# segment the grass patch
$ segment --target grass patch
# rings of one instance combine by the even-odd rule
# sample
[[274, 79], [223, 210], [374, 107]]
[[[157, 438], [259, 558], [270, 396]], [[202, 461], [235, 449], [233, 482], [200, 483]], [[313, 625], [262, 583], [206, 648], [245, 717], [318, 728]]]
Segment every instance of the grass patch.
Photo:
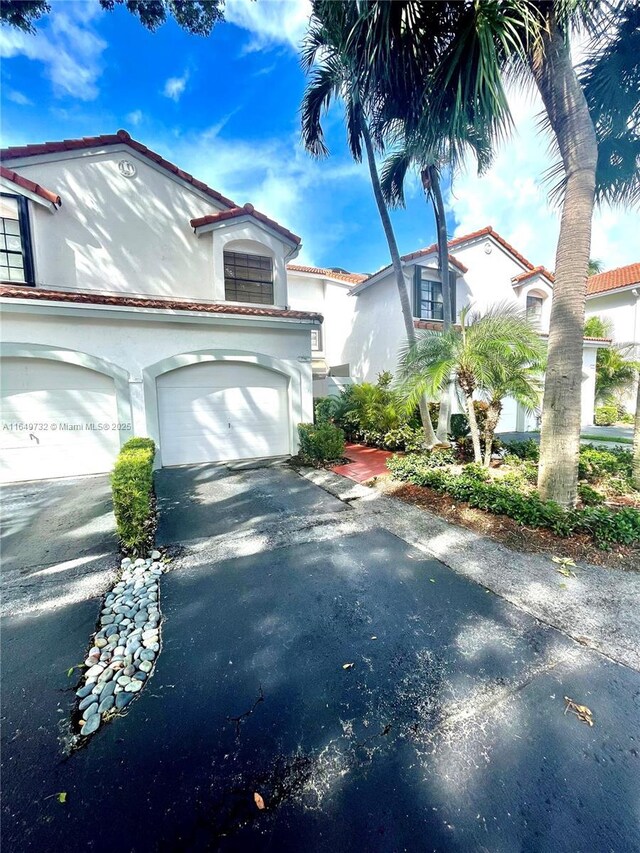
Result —
[[154, 514], [153, 475], [153, 462], [155, 454], [155, 445], [152, 439], [144, 438], [131, 438], [122, 448], [117, 458], [111, 477], [113, 506], [118, 536], [123, 551], [131, 555], [138, 555], [149, 549], [153, 544]]
[[589, 434], [581, 434], [580, 439], [584, 440], [624, 444], [631, 445], [633, 444], [633, 440], [626, 437], [618, 437], [604, 436]]

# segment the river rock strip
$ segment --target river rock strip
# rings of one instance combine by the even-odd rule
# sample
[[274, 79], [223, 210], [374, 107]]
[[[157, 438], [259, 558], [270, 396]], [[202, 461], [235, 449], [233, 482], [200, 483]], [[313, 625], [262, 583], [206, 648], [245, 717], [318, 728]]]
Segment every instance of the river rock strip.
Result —
[[164, 570], [160, 552], [154, 550], [147, 559], [139, 558], [133, 562], [129, 557], [122, 559], [120, 579], [105, 597], [99, 620], [100, 624], [84, 664], [87, 668], [81, 685], [76, 692], [80, 717], [80, 734], [86, 737], [96, 732], [106, 717], [126, 708], [142, 688], [152, 673], [160, 647], [160, 635], [159, 580]]

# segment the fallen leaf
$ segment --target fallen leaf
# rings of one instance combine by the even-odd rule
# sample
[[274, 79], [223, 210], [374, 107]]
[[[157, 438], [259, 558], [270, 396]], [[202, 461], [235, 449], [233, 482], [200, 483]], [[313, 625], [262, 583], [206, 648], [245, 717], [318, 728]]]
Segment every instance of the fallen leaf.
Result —
[[430, 582], [432, 583], [436, 583], [435, 579], [431, 578], [430, 577]]
[[566, 714], [569, 711], [591, 727], [594, 725], [594, 722], [591, 710], [587, 706], [578, 704], [565, 695], [564, 700], [566, 704], [564, 713]]
[[259, 810], [263, 810], [265, 807], [265, 803], [263, 798], [259, 793], [255, 792], [253, 796], [254, 796], [254, 800], [255, 804]]
[[57, 794], [57, 798], [58, 802], [63, 804], [66, 803], [67, 797], [67, 792], [60, 792]]
[[565, 567], [563, 567], [558, 569], [557, 568], [557, 572], [566, 577], [576, 577], [575, 573], [573, 572], [569, 569]]
[[370, 639], [373, 640], [377, 640], [377, 636], [374, 635], [373, 637], [372, 635]]
[[354, 667], [354, 663], [350, 662], [352, 663], [346, 663], [342, 665], [343, 670], [347, 670], [352, 668]]
[[67, 672], [67, 677], [70, 678], [73, 674], [75, 667], [74, 668], [73, 666], [69, 668]]
[[560, 583], [559, 586], [560, 589], [567, 589], [567, 584], [565, 583]]

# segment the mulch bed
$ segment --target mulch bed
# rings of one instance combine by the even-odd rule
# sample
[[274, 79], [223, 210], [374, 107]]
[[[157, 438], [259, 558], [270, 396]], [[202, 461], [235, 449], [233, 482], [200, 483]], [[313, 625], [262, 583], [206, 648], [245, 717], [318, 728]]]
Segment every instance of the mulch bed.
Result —
[[604, 567], [640, 571], [640, 548], [617, 546], [609, 551], [600, 550], [587, 534], [577, 534], [566, 538], [558, 536], [548, 530], [523, 526], [507, 516], [491, 514], [462, 502], [455, 502], [451, 496], [423, 487], [398, 481], [389, 476], [376, 478], [368, 483], [385, 494], [430, 511], [449, 522], [463, 526], [479, 534], [500, 541], [512, 549], [527, 552], [548, 553], [562, 557], [571, 557], [576, 563], [585, 562]]

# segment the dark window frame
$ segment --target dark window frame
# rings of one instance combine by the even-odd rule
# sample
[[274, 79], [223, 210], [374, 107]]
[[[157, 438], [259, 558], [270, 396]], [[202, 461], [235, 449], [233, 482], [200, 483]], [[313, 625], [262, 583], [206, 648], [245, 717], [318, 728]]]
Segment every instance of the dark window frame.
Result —
[[35, 286], [35, 278], [33, 258], [33, 247], [29, 215], [28, 200], [23, 196], [11, 193], [0, 192], [0, 196], [13, 199], [17, 202], [19, 227], [22, 244], [22, 252], [25, 282], [21, 282], [3, 279], [3, 282], [15, 285], [30, 286]]
[[[437, 278], [422, 278], [423, 271], [433, 275], [438, 275], [438, 271], [428, 267], [423, 267], [416, 264], [414, 275], [414, 298], [413, 313], [415, 318], [435, 322], [443, 322], [444, 306], [442, 287], [442, 282]], [[449, 273], [449, 281], [451, 304], [451, 312], [452, 322], [455, 323], [457, 319], [457, 309], [456, 288], [457, 278], [456, 273], [450, 270]], [[439, 287], [442, 301], [438, 302], [433, 300], [424, 300], [422, 286], [427, 283], [431, 285], [435, 285]], [[428, 316], [422, 316], [422, 303], [425, 301], [430, 301], [431, 305], [441, 305], [442, 317]]]
[[[533, 322], [537, 321], [541, 321], [545, 298], [537, 294], [526, 294], [526, 315], [527, 319]], [[530, 300], [536, 304], [537, 308], [535, 311], [530, 304]]]
[[[253, 304], [270, 305], [275, 305], [274, 269], [273, 260], [270, 256], [255, 255], [245, 252], [237, 252], [230, 250], [223, 252], [223, 261], [225, 292], [225, 301]], [[228, 278], [226, 273], [227, 267], [234, 267], [236, 275]], [[262, 281], [260, 273], [266, 272], [268, 268], [269, 281]], [[250, 266], [249, 259], [254, 259], [255, 266]], [[237, 276], [238, 271], [244, 272], [241, 276]], [[243, 259], [243, 263], [238, 263], [239, 259]], [[251, 274], [251, 270], [255, 270], [255, 275]]]

